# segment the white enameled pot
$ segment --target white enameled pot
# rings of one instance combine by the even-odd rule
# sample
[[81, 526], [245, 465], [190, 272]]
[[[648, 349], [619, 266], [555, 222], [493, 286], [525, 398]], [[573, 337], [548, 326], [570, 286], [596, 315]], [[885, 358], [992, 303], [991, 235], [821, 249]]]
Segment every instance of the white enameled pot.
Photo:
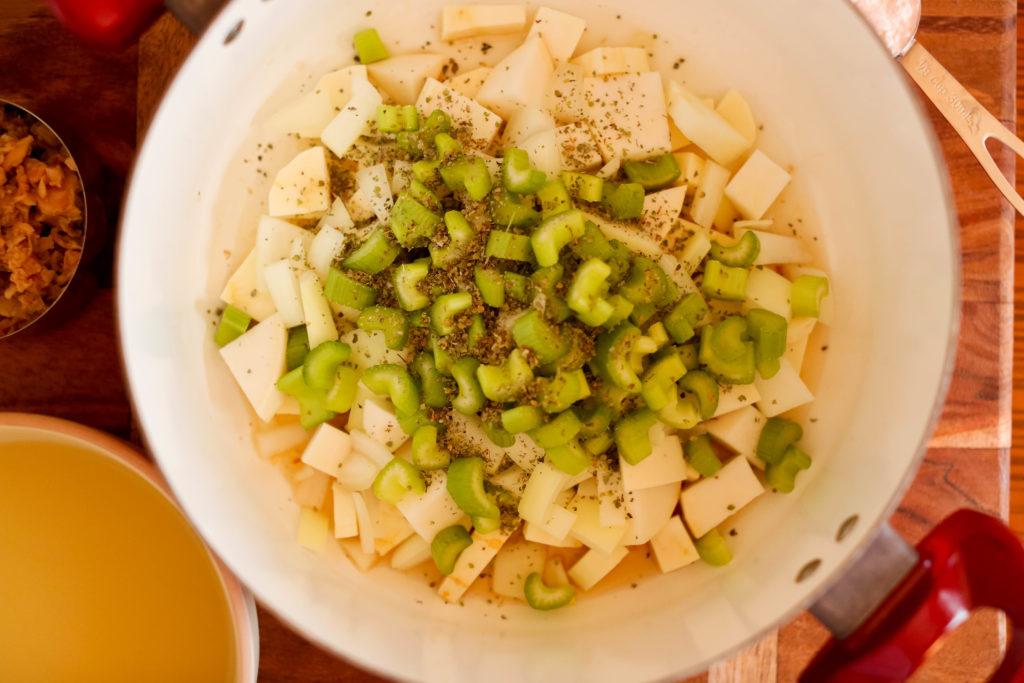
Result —
[[[795, 0], [646, 0], [629, 3], [552, 1], [543, 3], [588, 18], [588, 42], [645, 44], [663, 73], [711, 95], [733, 86], [747, 97], [762, 124], [758, 146], [794, 169], [791, 205], [781, 211], [820, 232], [820, 245], [832, 275], [837, 315], [819, 365], [818, 395], [802, 446], [815, 458], [792, 495], [767, 495], [735, 518], [734, 561], [723, 569], [699, 565], [586, 596], [570, 609], [538, 614], [522, 604], [442, 604], [429, 586], [381, 566], [361, 575], [337, 552], [315, 557], [295, 543], [297, 508], [276, 468], [256, 456], [251, 437], [254, 420], [211, 340], [211, 315], [226, 277], [251, 245], [268, 183], [255, 168], [271, 172], [287, 159], [287, 149], [257, 149], [259, 123], [321, 73], [352, 61], [351, 34], [372, 25], [396, 52], [436, 46], [440, 1], [234, 0], [217, 16], [174, 81], [141, 148], [124, 209], [118, 265], [120, 329], [128, 379], [147, 441], [182, 506], [213, 548], [264, 604], [313, 641], [368, 668], [396, 678], [439, 681], [652, 680], [698, 672], [785, 622], [839, 581], [890, 514], [918, 464], [945, 392], [955, 348], [959, 286], [957, 231], [944, 166], [928, 121], [891, 58], [852, 8], [843, 2]], [[491, 62], [512, 44], [497, 38]]]

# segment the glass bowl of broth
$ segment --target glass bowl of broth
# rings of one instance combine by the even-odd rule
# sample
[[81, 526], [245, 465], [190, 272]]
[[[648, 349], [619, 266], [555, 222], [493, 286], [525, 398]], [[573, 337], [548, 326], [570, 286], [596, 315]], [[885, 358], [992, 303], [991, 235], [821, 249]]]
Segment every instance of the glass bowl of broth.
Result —
[[0, 676], [0, 680], [39, 681], [247, 682], [255, 680], [259, 644], [253, 600], [204, 544], [170, 494], [158, 472], [129, 445], [109, 435], [57, 418], [0, 412]]

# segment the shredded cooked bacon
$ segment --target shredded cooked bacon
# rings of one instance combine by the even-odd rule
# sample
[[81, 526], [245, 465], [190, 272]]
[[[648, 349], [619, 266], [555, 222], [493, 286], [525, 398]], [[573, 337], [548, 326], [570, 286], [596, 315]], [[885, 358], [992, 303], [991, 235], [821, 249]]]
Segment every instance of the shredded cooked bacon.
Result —
[[48, 128], [13, 108], [0, 106], [0, 337], [25, 325], [42, 313], [54, 301], [71, 278], [81, 257], [84, 230], [82, 190], [76, 168], [68, 153]]

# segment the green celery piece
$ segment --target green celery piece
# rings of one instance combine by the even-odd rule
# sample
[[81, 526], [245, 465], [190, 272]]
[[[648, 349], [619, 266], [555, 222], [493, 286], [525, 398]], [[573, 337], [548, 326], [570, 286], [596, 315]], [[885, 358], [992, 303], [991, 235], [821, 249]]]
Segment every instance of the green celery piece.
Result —
[[408, 494], [422, 495], [425, 491], [425, 485], [418, 469], [413, 465], [399, 457], [394, 457], [378, 473], [373, 483], [372, 489], [377, 498], [387, 503], [394, 504], [398, 503]]
[[601, 230], [590, 220], [584, 222], [584, 231], [582, 236], [572, 243], [571, 249], [580, 259], [585, 260], [591, 258], [597, 258], [607, 262], [616, 252], [611, 243]]
[[426, 424], [417, 428], [412, 436], [412, 451], [411, 455], [413, 464], [418, 468], [424, 470], [442, 469], [447, 467], [451, 460], [450, 452], [438, 445], [438, 427], [434, 424]]
[[750, 339], [747, 320], [740, 316], [729, 316], [720, 322], [712, 326], [710, 341], [712, 352], [719, 358], [726, 361], [733, 361], [743, 356], [747, 348], [747, 343]]
[[482, 201], [491, 191], [492, 183], [489, 171], [484, 160], [478, 156], [470, 158], [462, 156], [441, 166], [439, 170], [443, 181], [447, 187], [453, 191], [464, 191], [472, 201]]
[[612, 330], [601, 334], [596, 338], [594, 362], [599, 375], [614, 386], [632, 393], [639, 393], [641, 387], [639, 378], [630, 363], [631, 354], [641, 335], [640, 329], [625, 321]]
[[749, 269], [729, 267], [716, 260], [707, 260], [701, 286], [701, 290], [706, 297], [730, 301], [742, 301], [745, 297], [746, 285], [749, 274]]
[[485, 490], [484, 481], [485, 464], [482, 458], [474, 456], [454, 459], [448, 467], [446, 486], [449, 493], [456, 504], [461, 510], [472, 517], [493, 518], [500, 518], [500, 510], [494, 497]]
[[516, 195], [507, 191], [501, 191], [493, 193], [489, 206], [490, 215], [495, 226], [508, 229], [513, 227], [525, 229], [531, 228], [541, 221], [541, 214], [524, 202]]
[[448, 114], [444, 111], [440, 109], [435, 109], [429, 114], [427, 119], [422, 125], [421, 130], [425, 133], [433, 136], [439, 133], [449, 133], [452, 127], [452, 123]]
[[592, 457], [580, 444], [578, 440], [574, 439], [564, 445], [546, 449], [547, 458], [554, 466], [563, 472], [572, 476], [578, 475], [592, 465]]
[[522, 149], [512, 148], [505, 151], [502, 166], [502, 181], [505, 188], [510, 192], [521, 194], [534, 194], [542, 188], [546, 180], [546, 174], [542, 171], [531, 168], [528, 153]]
[[554, 378], [538, 378], [538, 398], [541, 408], [547, 413], [557, 413], [570, 409], [573, 404], [590, 396], [591, 392], [583, 370], [557, 373]]
[[406, 190], [407, 194], [425, 207], [434, 212], [439, 212], [443, 208], [440, 200], [436, 194], [422, 182], [415, 178], [412, 178]]
[[703, 477], [712, 477], [722, 468], [722, 464], [712, 448], [710, 439], [706, 433], [690, 437], [684, 445], [685, 460]]
[[458, 394], [452, 401], [452, 407], [463, 414], [472, 415], [480, 411], [486, 401], [475, 373], [480, 364], [475, 358], [467, 356], [454, 361], [451, 372], [458, 388]]
[[484, 395], [490, 400], [497, 402], [503, 402], [514, 401], [523, 394], [534, 377], [529, 364], [523, 356], [519, 349], [513, 349], [501, 365], [480, 365], [475, 371]]
[[829, 280], [823, 277], [803, 274], [797, 277], [791, 288], [791, 308], [793, 316], [819, 317], [821, 301], [829, 292]]
[[370, 28], [355, 33], [353, 37], [353, 42], [357, 53], [358, 59], [361, 64], [369, 64], [389, 58], [389, 54], [375, 28]]
[[614, 445], [614, 437], [610, 431], [592, 437], [583, 442], [584, 449], [589, 453], [594, 456], [600, 455], [604, 453]]
[[533, 309], [517, 319], [513, 326], [512, 335], [517, 347], [530, 349], [540, 364], [551, 363], [566, 355], [572, 349], [570, 340], [559, 327], [546, 322], [537, 310]]
[[780, 367], [779, 360], [785, 353], [788, 327], [788, 323], [784, 317], [764, 309], [756, 308], [749, 311], [747, 317], [749, 331], [755, 345], [755, 358], [759, 374], [765, 379], [769, 379], [777, 373]]
[[372, 305], [376, 302], [377, 294], [374, 289], [351, 278], [332, 266], [329, 270], [327, 281], [324, 292], [325, 296], [330, 302], [360, 310]]
[[[529, 276], [534, 290], [534, 305], [543, 312], [545, 317], [556, 322], [562, 322], [569, 318], [572, 311], [557, 292], [556, 287], [562, 279], [564, 272], [564, 268], [560, 263], [550, 267], [537, 269]], [[539, 296], [543, 298], [538, 301]]]
[[676, 343], [682, 344], [693, 337], [697, 328], [708, 313], [709, 309], [702, 296], [696, 292], [690, 292], [679, 301], [664, 318], [663, 323], [666, 330]]
[[663, 270], [657, 263], [645, 257], [637, 256], [633, 261], [627, 281], [617, 290], [621, 295], [636, 305], [645, 304], [664, 305], [671, 296], [668, 287], [669, 281]]
[[811, 465], [811, 457], [804, 452], [794, 447], [788, 447], [780, 461], [766, 465], [765, 476], [767, 484], [782, 493], [791, 493], [795, 486], [796, 477], [799, 471], [809, 469]]
[[432, 330], [429, 339], [431, 349], [434, 356], [435, 365], [438, 371], [443, 375], [450, 375], [450, 371], [454, 361], [451, 355], [442, 345], [442, 336]]
[[337, 369], [334, 385], [327, 393], [325, 404], [327, 409], [340, 414], [350, 411], [354, 403], [358, 385], [361, 375], [360, 371], [353, 367], [342, 364]]
[[623, 460], [632, 465], [637, 465], [651, 454], [652, 447], [648, 433], [651, 427], [656, 423], [658, 418], [654, 412], [646, 408], [641, 408], [624, 417], [615, 424], [614, 430], [614, 440], [620, 456]]
[[383, 133], [396, 133], [405, 130], [401, 109], [398, 105], [386, 105], [382, 104], [377, 106], [377, 120], [378, 130]]
[[380, 331], [384, 333], [385, 343], [389, 349], [398, 350], [403, 349], [407, 341], [410, 327], [408, 317], [400, 309], [381, 306], [372, 306], [363, 310], [357, 320], [357, 327], [369, 331]]
[[691, 429], [697, 425], [701, 419], [700, 404], [696, 396], [687, 394], [682, 396], [678, 396], [675, 401], [670, 403], [657, 412], [658, 420], [674, 428], [686, 430]]
[[469, 222], [462, 213], [451, 209], [444, 214], [444, 221], [450, 242], [442, 248], [432, 242], [428, 247], [430, 253], [433, 266], [446, 269], [464, 259], [476, 234]]
[[473, 306], [472, 295], [467, 292], [457, 292], [441, 295], [436, 299], [430, 309], [431, 325], [433, 331], [441, 336], [453, 333], [456, 329], [454, 318], [459, 314], [467, 311]]
[[510, 260], [528, 262], [532, 261], [533, 257], [530, 237], [502, 230], [492, 229], [489, 234], [484, 253], [485, 258], [500, 258]]
[[375, 394], [388, 396], [399, 413], [408, 415], [416, 412], [420, 406], [419, 390], [414, 379], [405, 366], [397, 364], [379, 364], [365, 370], [362, 377], [363, 384]]
[[738, 358], [728, 360], [722, 358], [715, 352], [712, 341], [715, 326], [709, 325], [702, 328], [699, 356], [700, 363], [722, 384], [749, 384], [754, 381], [756, 373], [756, 365], [753, 342], [749, 341], [743, 342], [743, 352]]
[[570, 195], [587, 202], [597, 202], [601, 201], [604, 183], [603, 179], [597, 176], [572, 172], [561, 172], [560, 177]]
[[301, 325], [289, 329], [286, 350], [286, 367], [289, 371], [301, 366], [305, 357], [309, 351], [308, 334], [305, 325]]
[[309, 430], [324, 422], [335, 417], [337, 413], [327, 408], [327, 391], [310, 387], [304, 381], [301, 366], [284, 374], [277, 382], [276, 386], [281, 392], [294, 397], [298, 401], [300, 408], [300, 424], [304, 429]]
[[568, 191], [560, 178], [553, 178], [546, 181], [542, 187], [536, 192], [541, 205], [541, 214], [544, 219], [574, 208]]
[[388, 237], [388, 230], [383, 226], [379, 226], [369, 235], [362, 245], [349, 255], [341, 264], [346, 268], [359, 271], [373, 275], [379, 273], [390, 265], [402, 250], [399, 246], [391, 244]]
[[602, 197], [602, 202], [607, 205], [614, 220], [626, 220], [639, 217], [642, 213], [644, 201], [644, 189], [639, 183], [625, 183], [614, 187], [606, 199]]
[[399, 426], [404, 433], [408, 435], [413, 435], [421, 427], [429, 424], [433, 424], [426, 412], [426, 411], [419, 409], [412, 413], [397, 413], [396, 418]]
[[603, 326], [609, 329], [612, 329], [622, 322], [630, 318], [635, 308], [634, 304], [619, 294], [614, 294], [606, 299], [612, 308], [611, 316], [604, 322]]
[[715, 528], [693, 542], [701, 559], [708, 564], [714, 566], [723, 566], [727, 564], [731, 561], [733, 556], [720, 532]]
[[463, 153], [462, 145], [457, 141], [448, 133], [439, 133], [435, 136], [433, 141], [438, 153], [439, 159], [444, 160], [452, 156]]
[[430, 303], [430, 298], [418, 289], [418, 284], [429, 274], [429, 266], [424, 260], [397, 266], [391, 275], [396, 297], [401, 307], [407, 311], [416, 311], [427, 307]]
[[442, 220], [440, 216], [426, 207], [407, 193], [401, 193], [397, 199], [391, 211], [389, 222], [389, 226], [395, 238], [402, 247], [409, 248], [425, 246], [433, 237]]
[[659, 411], [671, 403], [676, 394], [676, 384], [686, 373], [686, 368], [677, 354], [668, 354], [651, 365], [644, 374], [642, 380], [641, 394], [648, 408], [654, 411]]
[[501, 422], [504, 429], [511, 434], [516, 434], [533, 430], [544, 424], [546, 417], [543, 411], [535, 406], [529, 405], [524, 405], [504, 410], [501, 415]]
[[589, 439], [600, 434], [607, 433], [610, 428], [613, 416], [612, 410], [594, 397], [584, 402], [582, 406], [574, 408], [574, 411], [581, 422], [581, 429], [579, 435], [580, 439]]
[[685, 367], [690, 371], [697, 369], [699, 366], [699, 343], [694, 343], [684, 344], [676, 347], [678, 353], [683, 361]]
[[500, 448], [511, 448], [515, 443], [515, 436], [508, 432], [502, 427], [500, 422], [494, 421], [486, 421], [481, 423], [481, 429], [492, 443]]
[[440, 176], [438, 171], [440, 164], [439, 160], [434, 159], [432, 160], [420, 160], [413, 163], [412, 168], [413, 177], [428, 187], [433, 186], [441, 182]]
[[756, 450], [757, 456], [768, 465], [780, 463], [789, 447], [801, 440], [803, 436], [803, 429], [797, 422], [780, 417], [773, 417], [768, 419], [760, 434]]
[[724, 246], [717, 242], [713, 242], [709, 254], [710, 258], [720, 262], [727, 266], [734, 267], [748, 267], [753, 265], [760, 251], [760, 242], [755, 232], [749, 231], [744, 233], [738, 242], [731, 246]]
[[471, 323], [467, 333], [467, 348], [471, 351], [476, 350], [478, 345], [482, 343], [487, 336], [487, 329], [482, 315], [478, 314], [474, 314], [471, 319]]
[[421, 351], [414, 359], [410, 368], [419, 381], [424, 405], [437, 409], [448, 406], [449, 400], [445, 387], [444, 380], [435, 363], [434, 354], [429, 351]]
[[656, 158], [642, 161], [627, 160], [623, 162], [622, 169], [627, 177], [631, 182], [640, 184], [646, 191], [655, 191], [667, 187], [679, 178], [681, 171], [673, 154], [667, 153]]
[[231, 305], [227, 305], [224, 310], [214, 335], [214, 341], [219, 346], [224, 346], [245, 333], [251, 321], [251, 317], [247, 314], [239, 309]]
[[541, 448], [548, 449], [565, 445], [575, 438], [582, 428], [582, 424], [573, 411], [567, 410], [558, 414], [545, 424], [528, 431], [530, 438]]
[[529, 278], [513, 271], [506, 271], [502, 275], [506, 297], [524, 304], [530, 302], [531, 298], [531, 288]]
[[400, 108], [401, 119], [404, 130], [409, 131], [415, 131], [419, 129], [419, 117], [417, 109], [414, 105], [405, 105]]
[[582, 322], [595, 328], [605, 324], [615, 312], [615, 308], [605, 297], [607, 290], [607, 282], [611, 269], [603, 260], [592, 258], [582, 264], [577, 270], [568, 291], [566, 300], [568, 306]]
[[338, 367], [342, 362], [348, 359], [351, 354], [351, 348], [349, 344], [337, 341], [324, 341], [309, 352], [306, 356], [302, 365], [303, 371], [303, 379], [308, 386], [313, 388], [327, 390], [331, 389], [334, 385]]
[[585, 229], [582, 213], [578, 210], [571, 210], [545, 219], [538, 227], [530, 239], [537, 262], [541, 267], [555, 266], [559, 261], [559, 253], [561, 249], [572, 241], [583, 236]]
[[486, 305], [496, 308], [500, 308], [504, 306], [505, 302], [505, 295], [504, 280], [501, 273], [478, 265], [475, 267], [474, 276], [475, 283], [480, 293], [481, 298]]
[[717, 409], [719, 398], [719, 385], [712, 376], [702, 370], [693, 370], [686, 373], [679, 382], [679, 388], [693, 395], [698, 400], [700, 417], [705, 420], [712, 419]]
[[459, 555], [473, 543], [470, 533], [461, 525], [456, 524], [442, 530], [435, 536], [430, 545], [431, 555], [437, 568], [442, 574], [447, 575], [452, 573]]

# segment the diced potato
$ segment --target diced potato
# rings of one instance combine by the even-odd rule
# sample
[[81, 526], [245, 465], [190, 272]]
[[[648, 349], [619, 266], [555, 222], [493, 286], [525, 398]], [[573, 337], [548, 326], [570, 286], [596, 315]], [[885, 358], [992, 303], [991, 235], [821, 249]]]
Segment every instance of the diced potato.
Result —
[[621, 159], [615, 158], [604, 164], [595, 174], [596, 176], [606, 180], [613, 180], [617, 175], [621, 166]]
[[491, 70], [491, 67], [479, 67], [469, 71], [455, 75], [445, 81], [445, 84], [466, 97], [471, 99], [475, 98]]
[[472, 533], [472, 544], [461, 553], [456, 561], [454, 571], [442, 580], [437, 591], [443, 600], [449, 602], [456, 601], [462, 597], [465, 592], [496, 555], [511, 533], [504, 530], [499, 530], [488, 534]]
[[626, 491], [634, 491], [682, 481], [686, 478], [686, 473], [682, 445], [678, 436], [672, 435], [663, 439], [661, 443], [653, 446], [651, 454], [634, 466], [620, 457], [620, 467], [623, 486]]
[[393, 363], [406, 364], [405, 358], [400, 351], [393, 350], [386, 347], [383, 332], [354, 329], [341, 336], [340, 341], [350, 344], [352, 351], [348, 362], [361, 371], [373, 366], [381, 364]]
[[787, 332], [787, 348], [783, 356], [791, 364], [797, 374], [801, 373], [809, 338], [817, 321], [813, 318], [803, 317], [796, 317], [790, 321]]
[[520, 107], [532, 104], [540, 106], [544, 106], [547, 87], [554, 69], [551, 58], [544, 41], [537, 36], [525, 39], [523, 44], [498, 63], [488, 75], [476, 96], [476, 100], [485, 107], [507, 119]]
[[597, 78], [587, 77], [583, 78], [586, 102], [593, 104], [586, 109], [586, 116], [596, 139], [603, 158], [607, 161], [614, 158], [633, 159], [642, 159], [670, 152], [670, 139], [661, 76], [656, 72]]
[[290, 423], [255, 433], [253, 439], [256, 450], [262, 458], [267, 458], [305, 445], [310, 439], [309, 432], [296, 423]]
[[332, 484], [334, 531], [335, 538], [351, 538], [358, 535], [358, 525], [354, 500], [350, 491], [340, 484], [336, 482]]
[[374, 215], [369, 197], [362, 190], [357, 187], [344, 203], [345, 208], [351, 219], [356, 223], [362, 223], [373, 219]]
[[535, 572], [542, 572], [544, 568], [547, 552], [543, 545], [527, 541], [521, 541], [514, 543], [507, 544], [495, 555], [492, 573], [492, 587], [494, 592], [499, 595], [520, 600], [525, 598], [524, 589], [526, 577]]
[[764, 464], [756, 454], [756, 450], [761, 431], [766, 423], [766, 418], [756, 407], [747, 406], [704, 423], [707, 433], [736, 453], [745, 456], [753, 465], [764, 470]]
[[529, 474], [517, 465], [513, 464], [492, 477], [490, 480], [493, 485], [500, 487], [517, 499], [521, 497], [523, 491], [529, 478]]
[[[343, 250], [348, 238], [343, 231], [331, 225], [322, 225], [312, 241], [307, 258], [308, 262], [320, 280], [323, 285], [326, 281], [330, 267]], [[340, 204], [343, 211], [345, 206], [337, 199], [335, 205]]]
[[541, 531], [548, 536], [559, 541], [563, 541], [567, 537], [575, 522], [577, 515], [573, 512], [558, 504], [551, 504], [547, 509], [541, 522], [531, 522]]
[[698, 287], [677, 258], [671, 254], [665, 253], [660, 256], [657, 260], [659, 265], [677, 287], [682, 295], [698, 292]]
[[[308, 252], [314, 237], [314, 233], [286, 221], [268, 216], [261, 216], [257, 228], [256, 246], [260, 273], [268, 265], [290, 257], [296, 244], [301, 245], [303, 255]], [[260, 286], [265, 289], [265, 284], [261, 276]]]
[[565, 122], [579, 122], [585, 120], [588, 108], [582, 67], [569, 63], [558, 65], [553, 74], [546, 92], [545, 108], [552, 112], [557, 120]]
[[315, 272], [307, 270], [299, 274], [299, 287], [301, 298], [303, 317], [305, 322], [310, 348], [314, 348], [325, 341], [337, 341], [338, 334], [333, 315], [325, 295], [321, 279]]
[[687, 227], [691, 234], [686, 240], [678, 254], [678, 258], [685, 272], [692, 274], [703, 261], [710, 251], [712, 244], [708, 231], [702, 227], [688, 222]]
[[297, 537], [298, 544], [311, 551], [318, 553], [323, 551], [326, 547], [328, 535], [329, 520], [325, 514], [308, 507], [301, 508]]
[[723, 166], [729, 166], [737, 161], [751, 147], [751, 142], [733, 127], [719, 114], [705, 104], [702, 100], [676, 81], [669, 81], [667, 90], [668, 112], [675, 124], [682, 133], [716, 162]]
[[[673, 153], [681, 172], [679, 177], [675, 182], [676, 185], [682, 185], [687, 187], [687, 194], [692, 196], [696, 191], [701, 181], [706, 160], [701, 156], [695, 152], [689, 151], [675, 152]], [[674, 127], [673, 123], [670, 127]]]
[[375, 553], [365, 553], [358, 538], [347, 538], [338, 540], [340, 546], [348, 558], [359, 571], [364, 573], [370, 570], [379, 558]]
[[725, 188], [725, 194], [744, 217], [748, 219], [761, 219], [791, 179], [790, 174], [759, 150], [755, 150]]
[[514, 147], [521, 147], [523, 143], [535, 134], [556, 129], [555, 121], [552, 115], [544, 108], [535, 104], [530, 104], [516, 110], [508, 119], [502, 138], [502, 146], [506, 149]]
[[790, 363], [783, 357], [780, 361], [780, 370], [770, 379], [766, 380], [757, 375], [755, 382], [762, 397], [757, 404], [759, 409], [768, 417], [772, 417], [812, 401], [814, 397]]
[[401, 159], [397, 159], [392, 162], [392, 172], [390, 175], [390, 190], [392, 195], [395, 196], [408, 188], [413, 177], [412, 166], [412, 162]]
[[414, 103], [427, 78], [439, 79], [446, 59], [443, 55], [426, 53], [411, 53], [396, 56], [366, 65], [370, 79], [397, 104], [406, 105]]
[[587, 126], [579, 123], [572, 123], [556, 128], [556, 137], [561, 157], [561, 165], [564, 170], [576, 172], [591, 170], [601, 165], [603, 161], [591, 132]]
[[624, 495], [627, 518], [627, 530], [622, 542], [626, 545], [637, 545], [645, 543], [660, 529], [672, 514], [679, 496], [680, 483], [676, 482], [634, 491], [627, 490]]
[[745, 310], [753, 308], [764, 308], [786, 318], [791, 319], [790, 293], [792, 284], [787, 279], [770, 268], [756, 267], [750, 270], [746, 287], [745, 300], [743, 305]]
[[566, 483], [563, 491], [574, 488], [581, 490], [591, 486], [594, 486], [594, 492], [587, 495], [596, 495], [596, 466], [591, 466], [578, 474], [571, 477]]
[[306, 464], [332, 477], [336, 477], [341, 466], [351, 452], [351, 439], [347, 433], [327, 423], [323, 423], [317, 427], [303, 452], [301, 460]]
[[387, 400], [374, 396], [367, 399], [363, 407], [362, 428], [368, 437], [378, 444], [382, 445], [389, 451], [393, 453], [409, 440], [409, 436], [402, 430], [394, 410]]
[[663, 252], [660, 243], [629, 226], [609, 220], [595, 213], [582, 210], [585, 220], [593, 222], [608, 239], [618, 240], [633, 251], [652, 259], [659, 259]]
[[259, 418], [265, 422], [270, 421], [284, 400], [284, 394], [277, 389], [276, 383], [286, 370], [285, 355], [287, 336], [287, 329], [282, 322], [280, 315], [275, 313], [220, 349], [220, 355]]
[[713, 416], [716, 418], [730, 413], [752, 404], [760, 400], [760, 394], [756, 385], [751, 384], [747, 385], [719, 385], [719, 400], [717, 408]]
[[445, 5], [442, 10], [442, 39], [448, 41], [475, 36], [496, 35], [514, 33], [525, 29], [527, 20], [525, 5]]
[[693, 222], [705, 228], [711, 228], [723, 198], [725, 188], [730, 176], [729, 170], [713, 161], [708, 160], [704, 166], [700, 184], [694, 195], [690, 210], [691, 217]]
[[691, 141], [684, 135], [682, 133], [671, 119], [671, 116], [669, 120], [670, 144], [671, 148], [674, 153], [690, 145]]
[[361, 168], [355, 175], [356, 182], [358, 187], [368, 199], [371, 209], [376, 217], [383, 223], [388, 222], [393, 202], [389, 180], [385, 164], [381, 163], [372, 166]]
[[535, 15], [528, 36], [537, 35], [544, 41], [553, 60], [558, 61], [566, 61], [573, 55], [586, 27], [586, 20], [546, 7], [539, 7]]
[[414, 530], [395, 506], [389, 503], [379, 500], [372, 491], [362, 491], [361, 495], [366, 507], [371, 526], [374, 550], [379, 555], [384, 556], [400, 543], [414, 534]]
[[659, 567], [664, 574], [688, 565], [699, 559], [699, 555], [691, 537], [684, 527], [682, 519], [676, 514], [652, 537], [650, 543]]
[[391, 554], [390, 564], [393, 569], [401, 571], [409, 569], [432, 559], [430, 544], [419, 535], [414, 534], [401, 543]]
[[600, 519], [600, 505], [596, 497], [578, 495], [571, 504], [571, 508], [576, 514], [575, 520], [569, 533], [588, 547], [609, 554], [613, 553], [620, 545], [626, 532], [626, 525], [608, 526], [602, 525]]
[[298, 275], [291, 259], [286, 258], [264, 267], [264, 279], [270, 297], [273, 301], [278, 314], [286, 328], [289, 328], [304, 324], [304, 319]]
[[368, 72], [366, 65], [355, 64], [327, 73], [317, 81], [314, 91], [320, 93], [326, 93], [330, 101], [333, 116], [342, 110], [350, 101], [354, 92], [353, 81], [367, 81]]
[[[454, 410], [451, 416], [452, 423], [450, 432], [456, 440], [470, 451], [484, 459], [488, 474], [495, 474], [501, 466], [506, 450], [498, 447], [492, 442], [483, 430], [481, 421], [477, 415], [464, 415]], [[518, 454], [513, 458], [509, 452], [511, 459], [521, 466], [522, 457]], [[514, 445], [511, 450], [518, 450]]]
[[719, 204], [719, 206], [712, 223], [715, 228], [724, 232], [730, 232], [734, 231], [735, 222], [740, 219], [740, 215], [728, 198], [723, 196]]
[[294, 134], [307, 138], [318, 138], [334, 115], [330, 99], [326, 92], [315, 90], [304, 94], [287, 104], [270, 116], [263, 125], [263, 131], [268, 135], [274, 137]]
[[578, 560], [568, 572], [572, 580], [583, 590], [589, 590], [616, 567], [628, 554], [628, 550], [623, 546], [619, 546], [609, 554], [592, 548]]
[[734, 89], [729, 89], [722, 97], [714, 110], [720, 115], [738, 132], [753, 144], [755, 140], [757, 131], [755, 121], [749, 105], [740, 93]]
[[363, 495], [364, 492], [352, 492], [351, 494], [356, 514], [360, 546], [364, 554], [376, 554], [374, 538], [373, 520], [370, 515], [366, 501], [373, 496], [372, 492], [366, 492], [366, 496]]
[[613, 526], [626, 525], [625, 500], [621, 472], [611, 468], [606, 459], [597, 459], [597, 495], [599, 502], [599, 520], [602, 526]]
[[324, 147], [315, 146], [298, 154], [276, 174], [268, 196], [268, 214], [275, 217], [283, 216], [306, 215], [325, 211], [330, 207], [329, 180]]
[[675, 228], [683, 207], [687, 191], [686, 186], [676, 186], [645, 195], [643, 208], [640, 218], [641, 224], [648, 233], [658, 239], [665, 239]]
[[546, 532], [538, 525], [526, 522], [523, 527], [523, 536], [526, 540], [548, 546], [564, 548], [577, 548], [583, 546], [578, 540], [568, 535], [561, 539], [554, 537]]
[[701, 537], [716, 527], [762, 493], [765, 490], [751, 468], [748, 460], [743, 457], [735, 457], [727, 463], [716, 474], [688, 486], [681, 494], [681, 503], [683, 515], [690, 530], [696, 538]]
[[406, 495], [396, 506], [416, 532], [426, 541], [430, 542], [439, 531], [460, 522], [465, 516], [447, 491], [446, 484], [446, 476], [444, 472], [439, 472], [433, 476], [423, 495]]
[[547, 462], [538, 462], [534, 468], [526, 487], [519, 502], [518, 511], [521, 518], [526, 521], [543, 526], [548, 520], [548, 511], [558, 494], [564, 489], [564, 485], [570, 476]]
[[605, 76], [630, 73], [638, 73], [649, 72], [650, 68], [645, 49], [637, 47], [616, 47], [600, 46], [580, 55], [571, 61], [582, 67], [584, 76]]
[[371, 487], [376, 476], [381, 468], [370, 458], [357, 452], [352, 452], [342, 464], [337, 476], [337, 481], [351, 491], [362, 491]]
[[228, 304], [240, 309], [258, 322], [264, 320], [274, 314], [276, 310], [272, 299], [265, 288], [260, 288], [260, 278], [261, 272], [257, 250], [253, 248], [229, 279], [220, 295], [221, 300]]
[[551, 129], [534, 134], [522, 144], [522, 149], [528, 153], [533, 167], [545, 172], [550, 177], [558, 176], [562, 169], [562, 157], [557, 135], [555, 129]]
[[[349, 432], [352, 442], [352, 446], [353, 450], [369, 458], [379, 467], [383, 467], [392, 460], [393, 456], [390, 450], [382, 443], [371, 437], [361, 430], [350, 428]], [[365, 411], [364, 414], [364, 427], [366, 426], [365, 421]]]
[[352, 94], [348, 102], [335, 116], [321, 134], [321, 140], [337, 157], [345, 157], [357, 139], [365, 133], [376, 118], [377, 106], [383, 103], [383, 98], [364, 76], [352, 76], [351, 86]]
[[426, 117], [433, 111], [439, 109], [447, 113], [455, 126], [459, 126], [467, 129], [475, 147], [485, 149], [493, 142], [503, 122], [501, 116], [485, 107], [476, 101], [461, 94], [453, 88], [434, 79], [428, 78], [415, 104], [421, 117]]
[[318, 509], [322, 509], [331, 483], [331, 478], [322, 472], [304, 464], [300, 465], [294, 472], [292, 481], [293, 487], [293, 499], [297, 505]]

